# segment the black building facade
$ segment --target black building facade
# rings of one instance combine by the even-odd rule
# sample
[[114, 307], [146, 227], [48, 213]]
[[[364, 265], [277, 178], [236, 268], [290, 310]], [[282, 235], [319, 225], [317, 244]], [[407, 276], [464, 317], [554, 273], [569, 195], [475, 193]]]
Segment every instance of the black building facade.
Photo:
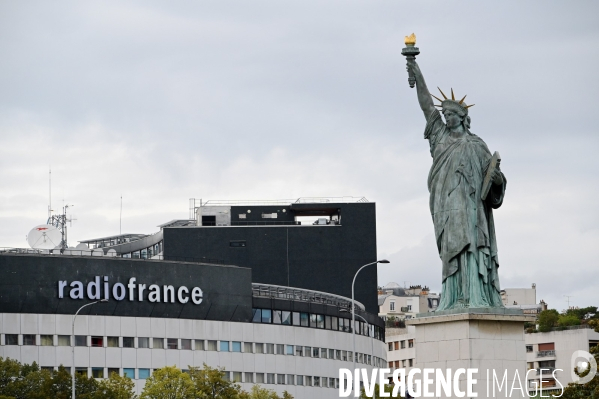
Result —
[[[244, 205], [206, 207], [198, 213], [198, 221], [203, 226], [191, 227], [176, 227], [163, 229], [165, 259], [207, 258], [220, 260], [224, 263], [252, 269], [252, 282], [315, 290], [351, 298], [351, 285], [355, 272], [363, 265], [376, 261], [376, 216], [374, 203], [359, 202], [355, 203], [294, 203], [287, 205]], [[368, 313], [378, 314], [378, 307], [376, 294], [377, 280], [377, 267], [373, 266], [361, 271], [355, 285], [355, 299], [364, 305]], [[301, 224], [298, 220], [306, 216], [320, 217], [320, 224]]]

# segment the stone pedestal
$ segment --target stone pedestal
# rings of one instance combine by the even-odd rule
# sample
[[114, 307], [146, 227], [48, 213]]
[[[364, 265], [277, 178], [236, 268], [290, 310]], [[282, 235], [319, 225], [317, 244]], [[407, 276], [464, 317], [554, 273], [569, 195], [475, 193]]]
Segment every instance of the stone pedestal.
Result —
[[[426, 368], [440, 369], [445, 373], [445, 369], [451, 369], [451, 376], [458, 369], [479, 369], [473, 378], [478, 381], [473, 390], [478, 394], [477, 398], [525, 398], [527, 390], [526, 383], [526, 354], [523, 325], [526, 321], [533, 322], [536, 316], [522, 314], [521, 310], [509, 309], [461, 309], [459, 310], [420, 314], [415, 318], [407, 321], [407, 324], [414, 325], [416, 329], [415, 341], [416, 357], [415, 367], [422, 370]], [[466, 375], [460, 375], [460, 391], [466, 392]], [[498, 385], [502, 382], [507, 371], [507, 376], [500, 393]], [[438, 398], [453, 398], [458, 396], [447, 396], [442, 393]], [[497, 377], [498, 383], [493, 381], [493, 371]]]

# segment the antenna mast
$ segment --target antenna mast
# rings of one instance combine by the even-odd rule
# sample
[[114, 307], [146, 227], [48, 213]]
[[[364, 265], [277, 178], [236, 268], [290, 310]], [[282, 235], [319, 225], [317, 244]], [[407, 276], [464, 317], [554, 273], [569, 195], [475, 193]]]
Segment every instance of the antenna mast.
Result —
[[49, 218], [50, 220], [52, 211], [51, 206], [51, 165], [49, 168], [49, 197], [48, 214], [48, 220]]
[[121, 193], [120, 202], [120, 210], [119, 227], [119, 235], [123, 234], [122, 233], [122, 195]]

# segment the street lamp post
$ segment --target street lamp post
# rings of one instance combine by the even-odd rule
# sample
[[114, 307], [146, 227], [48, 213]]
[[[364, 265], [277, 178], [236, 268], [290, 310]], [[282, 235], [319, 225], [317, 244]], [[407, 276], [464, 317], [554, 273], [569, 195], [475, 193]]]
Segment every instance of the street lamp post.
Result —
[[[380, 263], [390, 263], [388, 260], [384, 259], [383, 260], [379, 260], [364, 265], [359, 268], [355, 274], [352, 283], [352, 324], [351, 329], [352, 327], [353, 349], [353, 369], [355, 374], [356, 366], [356, 357], [355, 334], [355, 302], [354, 287], [357, 276], [361, 270], [368, 266]], [[356, 385], [354, 380], [354, 392], [356, 392]]]
[[75, 399], [75, 351], [74, 353], [75, 345], [75, 339], [74, 328], [75, 320], [79, 312], [85, 307], [95, 304], [99, 302], [108, 302], [107, 298], [101, 300], [92, 302], [84, 305], [79, 308], [73, 317], [72, 324], [72, 380], [72, 396], [71, 394], [72, 399]]

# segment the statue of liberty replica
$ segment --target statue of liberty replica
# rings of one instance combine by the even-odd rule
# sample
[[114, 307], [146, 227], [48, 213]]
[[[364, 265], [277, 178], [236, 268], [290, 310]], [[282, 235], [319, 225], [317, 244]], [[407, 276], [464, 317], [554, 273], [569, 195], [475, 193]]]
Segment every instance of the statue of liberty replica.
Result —
[[[430, 194], [430, 210], [433, 221], [437, 246], [442, 265], [442, 295], [437, 311], [465, 308], [502, 308], [498, 270], [499, 266], [493, 214], [493, 210], [501, 207], [506, 187], [506, 179], [499, 169], [500, 158], [498, 153], [492, 154], [483, 140], [470, 131], [471, 121], [468, 109], [473, 105], [466, 105], [464, 97], [457, 101], [451, 88], [451, 99], [439, 89], [442, 99], [431, 94], [415, 58], [419, 51], [415, 44], [415, 35], [406, 37], [406, 46], [401, 53], [406, 56], [410, 87], [416, 86], [417, 97], [426, 121], [424, 138], [429, 141], [432, 164], [428, 178], [428, 187]], [[433, 97], [441, 102], [438, 106], [434, 104]]]

